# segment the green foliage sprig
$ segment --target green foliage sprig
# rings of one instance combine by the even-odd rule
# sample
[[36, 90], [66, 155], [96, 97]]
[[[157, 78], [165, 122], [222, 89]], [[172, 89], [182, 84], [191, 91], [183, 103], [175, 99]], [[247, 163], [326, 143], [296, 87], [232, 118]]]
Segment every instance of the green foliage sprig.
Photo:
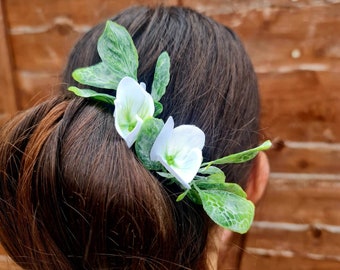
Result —
[[125, 28], [109, 20], [104, 30], [98, 41], [97, 50], [102, 61], [92, 66], [77, 69], [72, 73], [73, 78], [81, 84], [106, 89], [117, 90], [116, 96], [99, 92], [89, 89], [82, 89], [72, 86], [68, 88], [76, 95], [115, 105], [114, 117], [116, 129], [130, 147], [134, 146], [136, 154], [139, 159], [148, 170], [156, 171], [160, 176], [166, 178], [182, 187], [184, 192], [178, 196], [177, 201], [183, 200], [186, 196], [195, 203], [200, 204], [208, 215], [216, 224], [236, 232], [243, 233], [247, 232], [251, 225], [254, 215], [254, 204], [246, 198], [246, 194], [238, 184], [226, 182], [226, 177], [223, 171], [215, 166], [230, 163], [241, 163], [251, 160], [261, 151], [271, 148], [271, 142], [267, 141], [255, 148], [223, 157], [209, 162], [202, 163], [202, 150], [204, 146], [205, 136], [202, 130], [192, 125], [182, 125], [175, 128], [172, 116], [164, 123], [162, 119], [155, 118], [162, 112], [163, 107], [160, 101], [170, 80], [170, 58], [166, 51], [161, 53], [156, 63], [154, 76], [150, 95], [146, 90], [145, 84], [137, 82], [138, 56], [137, 51], [129, 33]]

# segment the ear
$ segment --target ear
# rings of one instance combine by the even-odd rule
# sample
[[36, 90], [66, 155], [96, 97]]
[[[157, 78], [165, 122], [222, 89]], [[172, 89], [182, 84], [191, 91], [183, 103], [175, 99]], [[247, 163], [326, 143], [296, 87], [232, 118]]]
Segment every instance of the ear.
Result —
[[269, 162], [267, 156], [264, 152], [260, 152], [257, 156], [254, 163], [252, 170], [248, 179], [247, 185], [246, 189], [247, 197], [250, 200], [255, 204], [261, 199], [263, 195], [267, 185], [269, 177], [269, 170], [270, 172]]

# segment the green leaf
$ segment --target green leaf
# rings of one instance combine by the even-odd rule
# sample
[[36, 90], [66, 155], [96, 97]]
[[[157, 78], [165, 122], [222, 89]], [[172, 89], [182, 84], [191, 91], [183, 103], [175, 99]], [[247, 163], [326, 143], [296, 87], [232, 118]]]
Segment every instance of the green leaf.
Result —
[[232, 231], [240, 233], [246, 233], [249, 229], [253, 221], [255, 208], [252, 202], [233, 193], [225, 191], [217, 190], [198, 190], [198, 193], [201, 199], [204, 209], [210, 218], [217, 224]]
[[163, 51], [158, 58], [156, 65], [153, 82], [151, 94], [154, 100], [155, 101], [159, 101], [164, 94], [165, 94], [166, 88], [169, 82], [170, 78], [170, 58], [167, 52]]
[[191, 189], [188, 189], [186, 190], [177, 197], [176, 202], [178, 202], [184, 199], [187, 194], [190, 190]]
[[241, 186], [235, 183], [224, 183], [224, 187], [223, 190], [226, 191], [227, 191], [243, 198], [247, 198], [247, 194], [246, 193], [242, 188]]
[[163, 120], [150, 117], [150, 118], [144, 120], [141, 128], [135, 143], [135, 148], [136, 154], [145, 167], [150, 170], [160, 170], [162, 167], [161, 163], [157, 162], [151, 161], [150, 156], [150, 152], [153, 145], [156, 139], [156, 138], [164, 125]]
[[158, 174], [164, 178], [169, 179], [175, 179], [175, 178], [172, 174], [164, 172], [157, 172], [157, 174]]
[[163, 110], [163, 106], [160, 102], [156, 101], [154, 103], [155, 108], [154, 117], [158, 116]]
[[268, 150], [272, 145], [272, 143], [268, 140], [264, 142], [264, 143], [257, 147], [244, 151], [226, 156], [222, 158], [213, 161], [207, 162], [202, 164], [202, 166], [209, 166], [215, 164], [239, 163], [242, 163], [248, 161], [252, 159], [261, 151]]
[[217, 174], [212, 174], [206, 178], [208, 178], [208, 180], [213, 181], [219, 183], [223, 183], [225, 182], [225, 178], [226, 178], [224, 173], [220, 174], [222, 173], [215, 173]]
[[213, 182], [207, 180], [205, 181], [196, 181], [195, 184], [199, 189], [204, 190], [223, 190], [225, 187], [225, 183], [221, 183]]
[[200, 168], [199, 173], [207, 175], [212, 174], [224, 174], [224, 173], [220, 168], [213, 166], [208, 166], [206, 167]]
[[121, 80], [125, 75], [137, 80], [138, 54], [133, 41], [128, 31], [122, 26], [116, 23], [111, 21], [107, 21], [103, 34], [100, 37], [98, 41], [97, 48], [100, 57], [105, 64], [116, 74], [120, 74]]
[[92, 66], [79, 68], [72, 73], [73, 78], [81, 84], [92, 86], [100, 88], [116, 90], [118, 85], [122, 78], [128, 76], [136, 80], [137, 80], [138, 55], [132, 39], [130, 35], [125, 28], [111, 21], [107, 21], [104, 31], [99, 38], [97, 45], [97, 49], [102, 62], [99, 63]]
[[93, 90], [89, 89], [80, 89], [76, 87], [72, 86], [67, 89], [72, 92], [76, 95], [85, 98], [89, 98], [103, 102], [113, 105], [114, 105], [114, 103], [115, 97], [110, 95], [106, 94], [99, 93]]
[[205, 175], [209, 175], [208, 177], [204, 177], [204, 180], [209, 180], [209, 183], [220, 183], [224, 184], [225, 183], [225, 179], [226, 177], [223, 171], [217, 167], [213, 166], [206, 166], [208, 167], [201, 168], [199, 171], [199, 173]]
[[114, 73], [105, 63], [101, 62], [97, 64], [92, 66], [77, 69], [73, 71], [72, 75], [73, 79], [82, 84], [106, 89], [112, 89], [116, 90], [119, 83], [122, 75]]
[[201, 205], [202, 205], [202, 202], [199, 194], [197, 190], [195, 189], [197, 188], [192, 188], [188, 191], [187, 195], [190, 200], [196, 204]]
[[223, 183], [215, 181], [216, 182], [209, 180], [209, 177], [207, 180], [203, 180], [195, 181], [195, 185], [201, 190], [218, 190], [227, 191], [234, 194], [244, 198], [248, 197], [247, 196], [247, 195], [244, 191], [238, 184], [234, 183], [227, 183], [223, 182]]

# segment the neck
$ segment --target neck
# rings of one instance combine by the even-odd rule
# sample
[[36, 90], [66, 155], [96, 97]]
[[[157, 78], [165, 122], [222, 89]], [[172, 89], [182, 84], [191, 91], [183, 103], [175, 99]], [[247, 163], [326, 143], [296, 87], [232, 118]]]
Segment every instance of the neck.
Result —
[[229, 231], [217, 226], [213, 227], [209, 233], [209, 238], [207, 247], [208, 269], [211, 270], [239, 270], [241, 262], [244, 246], [245, 235], [236, 234]]

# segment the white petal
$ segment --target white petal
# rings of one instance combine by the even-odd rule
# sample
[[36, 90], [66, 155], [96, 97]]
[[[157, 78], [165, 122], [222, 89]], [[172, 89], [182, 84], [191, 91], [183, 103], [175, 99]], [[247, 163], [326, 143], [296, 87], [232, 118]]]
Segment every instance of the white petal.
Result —
[[181, 164], [169, 165], [164, 158], [160, 161], [167, 170], [182, 184], [182, 186], [188, 189], [191, 188], [189, 184], [193, 179], [197, 173], [201, 165], [202, 161], [202, 152], [200, 149], [196, 148], [188, 152], [184, 160], [181, 160]]
[[171, 137], [174, 126], [174, 122], [172, 117], [170, 116], [164, 125], [162, 129], [156, 139], [151, 149], [150, 154], [150, 159], [153, 161], [161, 161], [161, 157], [165, 155], [167, 147], [168, 142]]
[[135, 127], [124, 139], [126, 142], [129, 148], [131, 147], [136, 140], [140, 130], [143, 123], [142, 118], [141, 120], [138, 116], [137, 121], [137, 123]]
[[144, 88], [133, 79], [129, 77], [124, 77], [118, 85], [115, 103], [121, 103], [123, 107], [127, 107], [130, 111], [130, 115], [134, 116], [139, 114], [139, 117], [143, 119], [148, 116], [152, 116], [154, 112], [154, 105], [153, 100], [150, 94], [146, 92]]
[[[150, 159], [156, 161], [160, 161], [167, 170], [186, 188], [190, 188], [189, 184], [193, 179], [197, 173], [202, 162], [202, 149], [204, 145], [205, 135], [202, 130], [192, 125], [184, 125], [174, 128], [174, 122], [172, 117], [169, 118], [162, 129], [160, 133], [157, 137], [150, 153]], [[169, 163], [169, 157], [172, 159]]]
[[143, 82], [141, 82], [140, 85], [145, 91], [146, 89], [146, 84]]
[[126, 141], [129, 146], [130, 147], [134, 142], [137, 137], [141, 125], [144, 119], [153, 115], [154, 111], [154, 105], [153, 100], [150, 94], [146, 92], [144, 88], [138, 82], [133, 79], [129, 77], [124, 77], [118, 85], [117, 90], [115, 102], [115, 109], [114, 113], [115, 121], [115, 126], [117, 131]]
[[175, 128], [172, 135], [171, 140], [169, 143], [177, 149], [180, 150], [184, 148], [189, 148], [187, 149], [196, 148], [202, 149], [204, 147], [205, 139], [205, 135], [203, 131], [197, 127], [193, 125], [182, 125]]

